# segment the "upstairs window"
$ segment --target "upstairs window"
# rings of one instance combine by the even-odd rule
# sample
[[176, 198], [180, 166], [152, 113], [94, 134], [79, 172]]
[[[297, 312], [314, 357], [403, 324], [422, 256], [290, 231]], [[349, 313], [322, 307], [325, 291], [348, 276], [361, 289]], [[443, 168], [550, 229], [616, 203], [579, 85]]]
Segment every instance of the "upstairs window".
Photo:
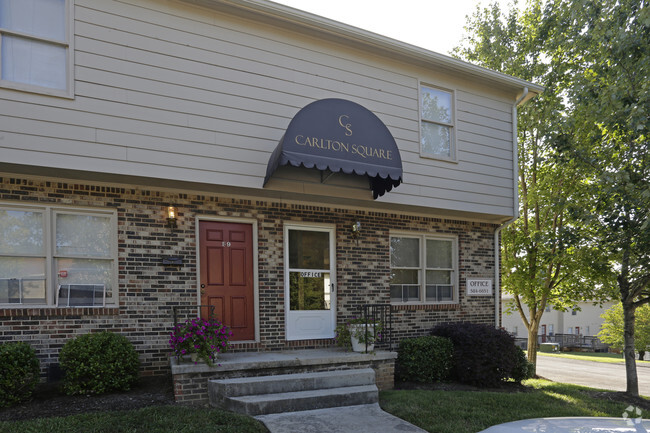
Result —
[[425, 86], [421, 86], [420, 95], [420, 108], [421, 130], [420, 134], [421, 146], [421, 156], [435, 158], [455, 160], [455, 144], [453, 124], [454, 121], [453, 94], [449, 92], [434, 88]]
[[458, 301], [457, 288], [457, 247], [455, 238], [444, 238], [425, 236], [406, 236], [391, 236], [390, 254], [391, 260], [391, 272], [390, 287], [392, 303], [454, 303]]
[[0, 0], [0, 85], [7, 87], [34, 92], [67, 95], [71, 93], [70, 62], [71, 55], [69, 14], [70, 0]]

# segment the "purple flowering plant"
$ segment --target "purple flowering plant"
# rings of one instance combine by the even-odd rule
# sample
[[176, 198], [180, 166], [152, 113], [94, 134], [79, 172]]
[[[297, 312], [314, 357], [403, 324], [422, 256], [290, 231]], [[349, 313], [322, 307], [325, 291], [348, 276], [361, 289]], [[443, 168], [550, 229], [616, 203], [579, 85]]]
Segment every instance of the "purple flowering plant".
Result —
[[186, 355], [196, 354], [196, 358], [195, 365], [200, 360], [204, 361], [208, 366], [213, 366], [218, 354], [227, 351], [229, 347], [229, 340], [233, 333], [226, 325], [215, 319], [207, 320], [200, 318], [193, 318], [177, 325], [171, 333], [169, 343], [173, 353], [179, 357]]

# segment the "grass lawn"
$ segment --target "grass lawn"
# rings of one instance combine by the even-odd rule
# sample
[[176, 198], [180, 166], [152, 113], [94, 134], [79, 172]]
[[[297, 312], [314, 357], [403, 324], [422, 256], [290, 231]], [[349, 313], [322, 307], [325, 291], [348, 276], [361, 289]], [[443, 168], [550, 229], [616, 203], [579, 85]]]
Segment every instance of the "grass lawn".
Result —
[[475, 433], [493, 425], [527, 418], [573, 416], [594, 416], [621, 417], [628, 407], [627, 403], [606, 400], [591, 397], [589, 392], [594, 390], [586, 387], [552, 382], [544, 380], [531, 379], [524, 382], [529, 391], [516, 393], [500, 392], [446, 391], [411, 390], [401, 390], [383, 391], [380, 395], [380, 404], [384, 410], [432, 433]]
[[47, 418], [33, 420], [10, 422], [0, 422], [0, 433], [158, 433], [258, 433], [269, 432], [263, 424], [250, 417], [216, 409], [200, 408], [192, 408], [180, 406], [153, 406], [146, 408], [128, 411], [90, 413], [65, 417]]
[[[568, 352], [554, 353], [538, 352], [538, 356], [549, 356], [568, 359], [574, 359], [610, 363], [624, 363], [624, 359], [622, 354], [608, 353], [577, 352]], [[650, 364], [650, 361], [641, 361], [637, 360], [636, 363]]]
[[[621, 417], [629, 404], [592, 397], [593, 389], [580, 386], [557, 383], [544, 380], [527, 380], [523, 392], [444, 391], [432, 390], [403, 390], [381, 391], [380, 404], [383, 409], [430, 432], [474, 433], [496, 424], [527, 418], [567, 416], [604, 416]], [[196, 433], [262, 433], [268, 431], [263, 425], [252, 418], [217, 409], [201, 408], [167, 405], [126, 411], [104, 412], [12, 422], [0, 422], [0, 433]]]

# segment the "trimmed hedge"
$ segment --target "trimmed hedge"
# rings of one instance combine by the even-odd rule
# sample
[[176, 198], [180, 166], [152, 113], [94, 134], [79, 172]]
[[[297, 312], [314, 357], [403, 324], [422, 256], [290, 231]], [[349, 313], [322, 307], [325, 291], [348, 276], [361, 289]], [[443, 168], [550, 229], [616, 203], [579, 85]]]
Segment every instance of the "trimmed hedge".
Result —
[[36, 356], [34, 349], [26, 343], [22, 342], [11, 342], [0, 344], [0, 407], [6, 407], [30, 398], [39, 380], [40, 368], [39, 362]]
[[453, 344], [449, 339], [441, 337], [431, 336], [426, 336], [422, 337], [406, 339], [401, 341], [399, 345], [396, 369], [396, 374], [399, 380], [406, 381], [424, 382], [426, 383], [442, 381], [448, 378], [452, 367], [453, 357]]
[[527, 364], [522, 363], [522, 351], [515, 345], [513, 337], [504, 330], [495, 328], [488, 325], [464, 322], [460, 323], [449, 323], [436, 326], [430, 334], [448, 338], [453, 342], [454, 350], [452, 376], [458, 382], [481, 387], [499, 387], [503, 381], [510, 379], [520, 382], [527, 374], [528, 369]]
[[60, 364], [64, 372], [63, 388], [67, 394], [99, 394], [111, 391], [127, 391], [138, 379], [138, 372], [140, 363], [136, 352], [132, 345], [124, 336], [104, 331], [102, 332], [82, 335], [66, 342], [59, 355]]

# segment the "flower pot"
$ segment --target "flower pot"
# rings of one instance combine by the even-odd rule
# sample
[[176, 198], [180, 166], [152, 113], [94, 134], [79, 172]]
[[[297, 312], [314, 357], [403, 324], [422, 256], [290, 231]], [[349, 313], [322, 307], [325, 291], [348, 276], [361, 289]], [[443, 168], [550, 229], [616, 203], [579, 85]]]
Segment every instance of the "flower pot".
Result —
[[[374, 350], [374, 344], [375, 334], [374, 325], [370, 325], [358, 324], [349, 324], [350, 338], [351, 342], [353, 351], [362, 353], [369, 352]], [[363, 336], [367, 331], [368, 344], [364, 339], [363, 343], [357, 336]]]
[[[211, 365], [204, 358], [197, 353], [190, 353], [189, 356], [192, 363], [203, 362], [209, 365]], [[216, 352], [213, 352], [212, 362], [214, 362], [217, 360], [219, 352], [215, 351]]]

